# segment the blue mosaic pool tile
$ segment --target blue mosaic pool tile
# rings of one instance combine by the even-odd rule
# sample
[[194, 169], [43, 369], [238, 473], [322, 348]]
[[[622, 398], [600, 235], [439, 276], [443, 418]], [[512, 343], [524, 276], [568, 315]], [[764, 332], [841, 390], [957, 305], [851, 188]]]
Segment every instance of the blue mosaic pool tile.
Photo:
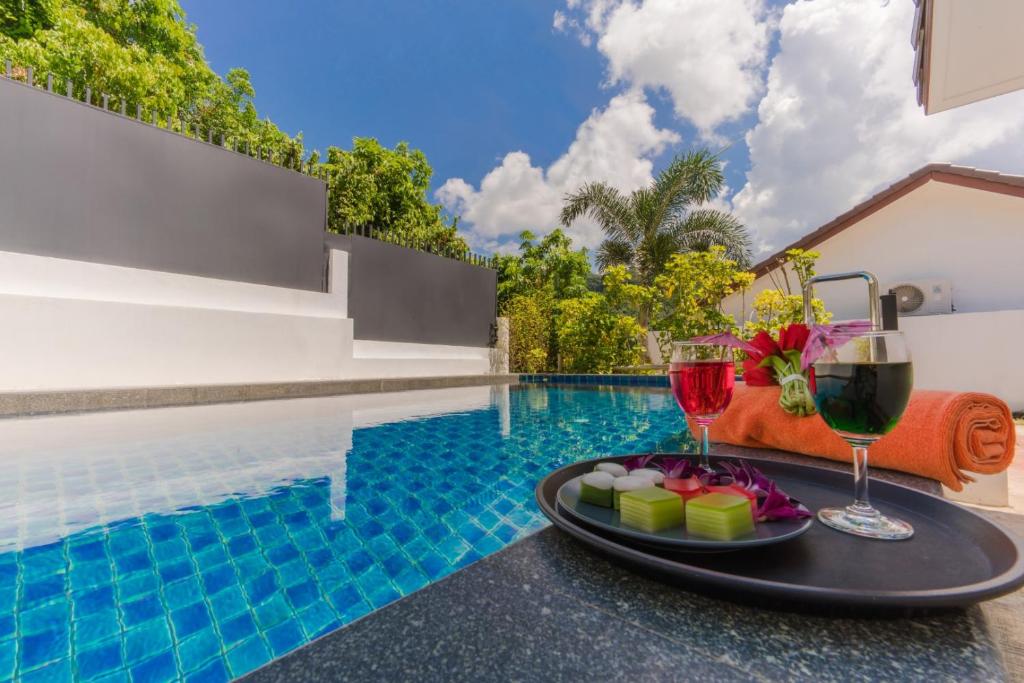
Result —
[[274, 626], [289, 618], [292, 613], [290, 606], [281, 594], [278, 593], [271, 596], [264, 602], [254, 607], [253, 610], [256, 620], [262, 631], [265, 631]]
[[14, 639], [9, 639], [4, 641], [0, 641], [0, 680], [9, 680], [13, 678], [16, 668], [16, 655], [17, 643]]
[[257, 628], [256, 623], [250, 612], [244, 612], [234, 617], [223, 621], [218, 621], [219, 632], [225, 646], [229, 647], [250, 637], [257, 633]]
[[177, 668], [173, 652], [169, 650], [145, 660], [131, 667], [130, 673], [133, 683], [162, 683], [176, 680], [178, 677]]
[[212, 625], [212, 621], [205, 603], [199, 602], [171, 612], [171, 620], [176, 640], [180, 641], [188, 636]]
[[241, 643], [227, 652], [227, 658], [231, 675], [237, 678], [269, 662], [272, 658], [271, 652], [261, 638], [253, 637]]
[[73, 625], [73, 641], [76, 649], [83, 649], [91, 645], [113, 637], [118, 637], [122, 631], [116, 610], [104, 610], [96, 612], [88, 612], [83, 615], [76, 616]]
[[91, 540], [86, 543], [72, 545], [70, 548], [70, 558], [72, 562], [109, 561], [104, 541], [100, 539], [98, 540]]
[[179, 637], [177, 649], [181, 667], [185, 671], [196, 671], [202, 668], [206, 663], [219, 654], [222, 642], [212, 627], [196, 632], [183, 639]]
[[304, 634], [298, 622], [294, 620], [288, 620], [266, 630], [266, 637], [271, 649], [276, 657], [288, 652], [304, 642]]
[[123, 641], [126, 661], [131, 665], [151, 656], [156, 653], [168, 650], [173, 646], [173, 642], [170, 629], [167, 620], [160, 619], [151, 621], [127, 631]]
[[316, 637], [326, 630], [330, 630], [340, 624], [336, 614], [328, 602], [316, 602], [298, 613], [298, 619], [308, 640]]
[[5, 614], [0, 616], [0, 642], [11, 637], [16, 633], [16, 622], [14, 614]]
[[204, 666], [199, 670], [185, 677], [186, 683], [223, 683], [232, 679], [226, 663], [223, 658], [218, 656]]
[[67, 630], [62, 629], [58, 631], [45, 631], [33, 634], [25, 635], [20, 638], [19, 659], [18, 667], [19, 671], [27, 671], [70, 656], [70, 638]]
[[212, 611], [218, 621], [222, 621], [228, 619], [245, 611], [249, 608], [249, 604], [245, 598], [240, 588], [234, 587], [222, 592], [211, 598], [210, 603]]
[[124, 623], [130, 627], [140, 624], [150, 620], [159, 618], [165, 616], [165, 610], [157, 594], [150, 594], [122, 604], [123, 615]]
[[78, 652], [75, 661], [75, 666], [79, 679], [91, 681], [111, 672], [122, 669], [124, 665], [120, 640], [110, 640], [103, 644]]
[[[162, 588], [163, 602], [167, 609], [174, 610], [190, 605], [202, 599], [203, 591], [199, 579], [193, 575], [184, 579], [165, 586]], [[212, 592], [208, 592], [207, 595], [212, 595]]]
[[285, 590], [288, 601], [295, 610], [300, 610], [321, 599], [321, 595], [319, 590], [315, 581], [309, 580], [290, 587]]
[[19, 678], [22, 683], [51, 683], [54, 681], [69, 681], [73, 679], [73, 667], [70, 659], [66, 658], [48, 664], [32, 671], [22, 672]]
[[[533, 502], [533, 485], [544, 473], [573, 460], [608, 452], [651, 449], [662, 443], [678, 443], [682, 421], [670, 399], [658, 394], [611, 393], [521, 386], [509, 394], [512, 431], [502, 434], [496, 410], [478, 410], [357, 430], [345, 459], [348, 474], [341, 499], [330, 476], [290, 481], [258, 495], [219, 498], [209, 505], [188, 505], [171, 514], [147, 514], [94, 527], [22, 552], [0, 552], [0, 645], [0, 671], [23, 680], [72, 678], [72, 673], [95, 680], [219, 680], [237, 676], [468, 564], [545, 525]], [[98, 475], [123, 482], [147, 457], [140, 458], [69, 482], [82, 487]], [[170, 450], [157, 456], [159, 478], [178, 477]], [[210, 440], [210, 463], [214, 478], [222, 456]], [[33, 639], [34, 631], [51, 634], [50, 640]], [[197, 489], [206, 485], [206, 473], [194, 480]], [[77, 510], [95, 508], [79, 498]], [[244, 467], [226, 476], [244, 477]]]

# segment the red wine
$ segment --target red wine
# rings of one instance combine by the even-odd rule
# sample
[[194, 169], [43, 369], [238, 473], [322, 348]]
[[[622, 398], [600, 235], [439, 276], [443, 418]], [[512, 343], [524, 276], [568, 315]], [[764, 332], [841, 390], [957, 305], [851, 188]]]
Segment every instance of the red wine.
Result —
[[669, 376], [673, 394], [678, 405], [688, 416], [713, 418], [718, 416], [728, 405], [732, 397], [735, 381], [735, 367], [733, 362], [717, 361], [696, 361], [692, 362], [671, 362]]
[[889, 432], [894, 428], [909, 402], [913, 381], [912, 363], [908, 362], [888, 363], [815, 363], [814, 368], [812, 389], [817, 410], [832, 429], [852, 435], [881, 436]]

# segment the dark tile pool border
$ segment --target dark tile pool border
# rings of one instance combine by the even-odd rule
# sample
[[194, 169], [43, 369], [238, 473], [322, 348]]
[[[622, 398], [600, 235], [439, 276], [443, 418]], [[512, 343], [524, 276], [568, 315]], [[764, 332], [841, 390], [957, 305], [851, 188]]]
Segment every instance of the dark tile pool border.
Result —
[[50, 414], [195, 405], [290, 398], [302, 398], [424, 389], [435, 389], [500, 384], [518, 384], [519, 375], [489, 374], [481, 375], [363, 379], [249, 384], [178, 386], [0, 393], [0, 418]]

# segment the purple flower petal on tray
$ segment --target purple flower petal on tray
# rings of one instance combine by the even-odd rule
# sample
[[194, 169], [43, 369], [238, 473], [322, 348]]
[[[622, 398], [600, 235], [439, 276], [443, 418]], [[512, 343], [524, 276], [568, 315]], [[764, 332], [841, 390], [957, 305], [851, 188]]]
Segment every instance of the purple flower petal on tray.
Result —
[[641, 456], [634, 456], [627, 458], [623, 461], [623, 465], [627, 471], [632, 471], [632, 470], [645, 468], [648, 463], [653, 459], [654, 455], [645, 455]]
[[792, 520], [811, 517], [811, 512], [804, 506], [788, 496], [776, 487], [775, 482], [770, 482], [766, 496], [763, 501], [759, 501], [757, 512], [757, 518], [758, 522], [769, 521]]

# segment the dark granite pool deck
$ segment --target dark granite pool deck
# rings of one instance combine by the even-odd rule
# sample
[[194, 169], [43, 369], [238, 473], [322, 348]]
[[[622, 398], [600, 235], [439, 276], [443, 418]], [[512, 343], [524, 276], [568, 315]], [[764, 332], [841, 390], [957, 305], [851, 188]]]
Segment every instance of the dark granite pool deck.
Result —
[[[1020, 660], [1024, 650], [1024, 598], [1021, 591], [968, 609], [918, 617], [893, 619], [834, 617], [750, 607], [697, 594], [645, 578], [593, 552], [551, 526], [444, 579], [293, 652], [246, 677], [247, 683], [306, 681], [688, 681], [988, 681], [1021, 680]], [[935, 492], [935, 484], [897, 473], [876, 472], [877, 476]], [[721, 451], [790, 461], [803, 458], [774, 452], [725, 448]], [[1021, 515], [992, 514], [1019, 535], [1024, 532]]]

